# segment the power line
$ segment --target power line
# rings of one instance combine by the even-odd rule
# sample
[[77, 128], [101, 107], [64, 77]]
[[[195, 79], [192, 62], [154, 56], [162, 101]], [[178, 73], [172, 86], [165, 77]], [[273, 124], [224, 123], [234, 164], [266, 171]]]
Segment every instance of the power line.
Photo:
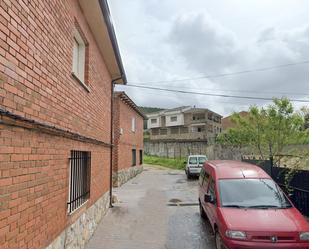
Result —
[[278, 65], [276, 66], [259, 68], [247, 70], [233, 72], [231, 73], [226, 73], [210, 75], [204, 75], [196, 77], [187, 78], [170, 80], [157, 81], [141, 82], [129, 82], [127, 83], [136, 84], [146, 84], [165, 83], [178, 82], [192, 80], [209, 79], [225, 77], [251, 73], [258, 72], [269, 71], [277, 69], [289, 67], [299, 65], [305, 64], [309, 64], [309, 61], [300, 61], [302, 62], [291, 63]]
[[[294, 95], [305, 96], [309, 96], [309, 93], [291, 92], [282, 92], [264, 91], [254, 91], [244, 90], [226, 89], [221, 89], [203, 88], [197, 88], [187, 87], [181, 86], [182, 89], [193, 90], [191, 91], [198, 90], [216, 91], [223, 92], [233, 92], [246, 93], [265, 94], [271, 94], [290, 95]], [[156, 84], [152, 84], [152, 86], [156, 86], [159, 87], [163, 85]], [[179, 86], [168, 86], [171, 88], [179, 88]], [[140, 86], [148, 86], [145, 84], [140, 84]]]
[[[179, 90], [165, 88], [153, 87], [149, 86], [145, 86], [130, 84], [126, 84], [128, 85], [124, 85], [124, 86], [136, 88], [148, 89], [153, 90], [170, 92], [179, 93], [189, 94], [200, 95], [217, 97], [232, 98], [246, 99], [261, 100], [273, 100], [273, 98], [265, 97], [244, 96], [235, 95], [217, 94], [210, 93], [200, 92], [191, 91]], [[290, 99], [290, 101], [297, 102], [309, 103], [309, 100], [297, 99]]]

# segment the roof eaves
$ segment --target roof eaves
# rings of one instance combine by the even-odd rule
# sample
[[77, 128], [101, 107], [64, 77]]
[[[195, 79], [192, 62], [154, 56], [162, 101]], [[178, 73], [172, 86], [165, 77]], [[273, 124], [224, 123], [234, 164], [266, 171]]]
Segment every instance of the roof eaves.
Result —
[[114, 96], [117, 97], [119, 97], [123, 102], [127, 104], [133, 109], [144, 119], [148, 118], [142, 113], [138, 107], [130, 97], [123, 91], [120, 92], [115, 92]]
[[[101, 9], [107, 28], [112, 45], [115, 55], [118, 66], [121, 74], [121, 78], [123, 82], [123, 84], [127, 84], [127, 80], [126, 75], [122, 61], [120, 53], [120, 51], [117, 40], [114, 27], [111, 19], [111, 15], [108, 4], [107, 0], [99, 0], [99, 2]], [[116, 81], [120, 79], [112, 79]]]

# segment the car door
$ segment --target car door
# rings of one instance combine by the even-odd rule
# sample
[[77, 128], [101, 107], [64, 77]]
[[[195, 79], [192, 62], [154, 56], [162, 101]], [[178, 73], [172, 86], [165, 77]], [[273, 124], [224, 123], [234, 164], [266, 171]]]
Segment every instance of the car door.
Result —
[[200, 182], [200, 200], [203, 207], [208, 217], [208, 212], [207, 207], [205, 201], [205, 194], [207, 193], [208, 189], [209, 180], [210, 176], [207, 171], [204, 172], [204, 176], [203, 178]]
[[216, 210], [217, 206], [216, 187], [216, 184], [213, 178], [210, 175], [209, 182], [207, 192], [207, 194], [209, 194], [213, 200], [213, 203], [205, 203], [206, 205], [207, 215], [212, 225], [216, 222], [217, 218], [217, 214]]

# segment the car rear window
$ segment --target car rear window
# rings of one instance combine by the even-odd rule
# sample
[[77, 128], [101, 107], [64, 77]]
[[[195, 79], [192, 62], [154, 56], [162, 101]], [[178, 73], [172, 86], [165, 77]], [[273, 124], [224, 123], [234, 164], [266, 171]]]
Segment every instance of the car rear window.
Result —
[[219, 179], [220, 197], [222, 207], [255, 208], [287, 208], [292, 206], [289, 201], [285, 196], [280, 188], [275, 184], [273, 180], [269, 179]]
[[197, 157], [190, 157], [189, 162], [189, 164], [197, 164]]
[[190, 157], [189, 160], [189, 164], [204, 164], [204, 162], [208, 159], [205, 157]]
[[208, 159], [205, 157], [199, 157], [199, 162], [200, 164], [204, 164], [204, 162]]

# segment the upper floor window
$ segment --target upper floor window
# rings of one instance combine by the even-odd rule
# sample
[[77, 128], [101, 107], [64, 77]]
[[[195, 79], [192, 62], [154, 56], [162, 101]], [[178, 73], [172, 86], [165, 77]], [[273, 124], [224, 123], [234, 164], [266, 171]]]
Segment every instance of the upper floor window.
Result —
[[136, 121], [135, 117], [133, 117], [131, 123], [132, 121], [131, 128], [132, 132], [135, 132], [136, 130]]
[[73, 53], [73, 59], [72, 72], [75, 77], [80, 81], [83, 83], [85, 83], [85, 72], [86, 64], [85, 66], [86, 50], [86, 45], [80, 33], [76, 30], [75, 30], [74, 34]]
[[157, 119], [151, 119], [151, 124], [153, 124], [157, 123]]
[[171, 123], [172, 122], [176, 122], [177, 120], [177, 116], [173, 116], [171, 117], [170, 118]]

